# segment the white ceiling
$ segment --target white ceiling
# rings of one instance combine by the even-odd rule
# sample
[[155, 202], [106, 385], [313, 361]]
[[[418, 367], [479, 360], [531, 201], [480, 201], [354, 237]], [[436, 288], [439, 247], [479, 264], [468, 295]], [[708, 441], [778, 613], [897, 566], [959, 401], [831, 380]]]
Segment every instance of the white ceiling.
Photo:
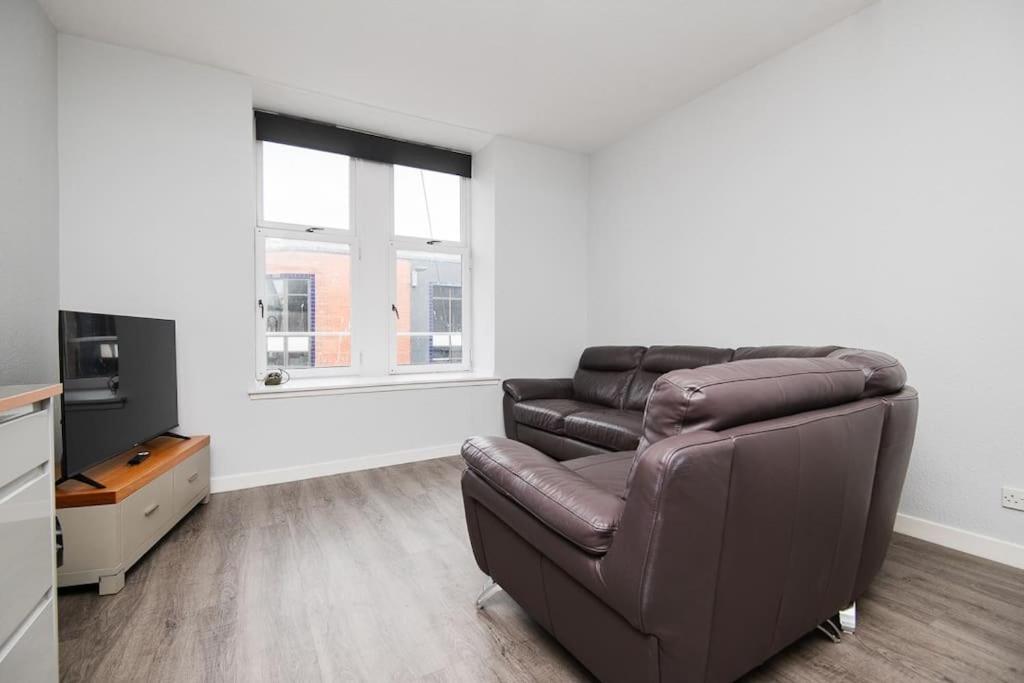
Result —
[[71, 0], [40, 0], [59, 31], [238, 71], [255, 78], [449, 124], [575, 150], [590, 151], [616, 140], [628, 131], [859, 10], [875, 0]]

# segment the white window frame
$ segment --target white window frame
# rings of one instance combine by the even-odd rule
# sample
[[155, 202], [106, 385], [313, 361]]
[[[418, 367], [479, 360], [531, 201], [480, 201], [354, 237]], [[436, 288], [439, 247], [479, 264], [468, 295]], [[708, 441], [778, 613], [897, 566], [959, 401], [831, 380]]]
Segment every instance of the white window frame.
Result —
[[[466, 372], [472, 368], [472, 342], [471, 337], [472, 285], [470, 199], [470, 182], [468, 178], [460, 178], [460, 240], [457, 242], [395, 235], [394, 204], [394, 181], [392, 172], [390, 194], [392, 200], [390, 241], [388, 251], [387, 271], [389, 287], [387, 344], [388, 343], [389, 374], [402, 374], [444, 372]], [[414, 251], [428, 253], [455, 254], [461, 256], [462, 272], [462, 360], [458, 363], [417, 364], [399, 365], [397, 361], [398, 346], [397, 341], [398, 331], [396, 317], [393, 312], [397, 306], [397, 255], [398, 251]]]
[[[255, 262], [254, 332], [256, 341], [255, 378], [260, 382], [268, 371], [265, 321], [258, 302], [266, 302], [265, 241], [268, 237], [348, 244], [350, 257], [351, 312], [350, 316], [351, 364], [346, 367], [304, 368], [286, 369], [291, 378], [320, 378], [334, 376], [378, 376], [471, 371], [473, 366], [472, 345], [472, 306], [471, 217], [470, 178], [460, 177], [460, 241], [441, 241], [395, 235], [393, 165], [387, 164], [387, 188], [381, 180], [382, 174], [371, 168], [382, 164], [349, 156], [349, 229], [275, 222], [263, 219], [263, 171], [262, 144], [258, 139], [255, 143], [257, 206], [254, 258]], [[398, 251], [457, 254], [462, 258], [462, 361], [457, 363], [397, 365], [397, 326], [391, 306], [397, 306], [396, 268]], [[379, 271], [373, 274], [363, 261], [364, 247], [371, 254], [384, 254], [383, 271], [385, 278], [382, 290], [379, 284]], [[379, 305], [385, 314], [386, 324], [372, 310]], [[377, 206], [386, 195], [389, 206]]]
[[[311, 225], [303, 225], [270, 221], [263, 219], [263, 194], [262, 189], [263, 169], [262, 146], [259, 140], [255, 142], [257, 181], [257, 220], [255, 246], [255, 281], [256, 303], [255, 327], [256, 341], [255, 375], [257, 380], [262, 380], [270, 368], [267, 363], [267, 341], [265, 317], [262, 304], [268, 300], [266, 289], [265, 239], [276, 238], [345, 244], [349, 247], [350, 266], [349, 271], [351, 298], [350, 324], [348, 335], [350, 339], [350, 365], [320, 368], [284, 368], [289, 376], [295, 378], [351, 375], [360, 374], [359, 361], [361, 357], [358, 348], [360, 337], [355, 328], [354, 301], [357, 289], [360, 247], [354, 206], [357, 166], [356, 160], [349, 156], [349, 229]], [[317, 333], [313, 332], [308, 336], [315, 337]]]

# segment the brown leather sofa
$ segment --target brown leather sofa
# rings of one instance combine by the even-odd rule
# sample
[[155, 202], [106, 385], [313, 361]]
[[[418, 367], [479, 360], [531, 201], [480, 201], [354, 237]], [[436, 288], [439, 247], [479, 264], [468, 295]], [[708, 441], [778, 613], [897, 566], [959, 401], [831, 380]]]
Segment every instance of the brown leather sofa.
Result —
[[573, 379], [508, 379], [503, 384], [504, 393], [503, 406], [506, 436], [528, 444], [555, 458], [564, 460], [603, 452], [633, 450], [639, 444], [644, 406], [655, 380], [666, 372], [732, 360], [733, 350], [693, 346], [603, 346], [584, 349]]
[[[637, 448], [559, 461], [523, 443], [500, 437], [477, 437], [466, 441], [462, 451], [468, 467], [461, 480], [470, 539], [477, 565], [602, 681], [728, 681], [743, 675], [859, 598], [882, 565], [890, 539], [916, 427], [917, 397], [898, 362], [886, 354], [848, 349], [737, 349], [731, 362], [669, 372], [655, 380], [646, 404]], [[585, 372], [628, 373], [619, 353], [585, 354]], [[614, 409], [616, 393], [587, 389], [578, 395], [602, 397], [604, 407]], [[630, 351], [639, 368], [647, 350]], [[578, 400], [563, 387], [562, 401]], [[616, 379], [620, 391], [634, 380]]]
[[736, 360], [771, 357], [819, 357], [842, 351], [840, 346], [782, 346], [746, 347], [737, 349], [695, 346], [601, 346], [586, 348], [582, 354], [574, 377], [570, 379], [508, 379], [503, 384], [503, 408], [506, 436], [530, 445], [559, 460], [564, 460], [600, 453], [635, 449], [639, 443], [644, 408], [655, 379], [672, 370], [689, 369]]

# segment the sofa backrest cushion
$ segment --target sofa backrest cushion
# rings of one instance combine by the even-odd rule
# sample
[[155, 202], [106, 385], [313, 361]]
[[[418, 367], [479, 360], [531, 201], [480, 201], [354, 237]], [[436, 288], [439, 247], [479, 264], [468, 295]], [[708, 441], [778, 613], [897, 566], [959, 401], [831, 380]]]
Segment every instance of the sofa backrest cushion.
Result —
[[652, 346], [645, 351], [639, 368], [635, 373], [627, 391], [624, 406], [626, 410], [643, 411], [654, 383], [661, 375], [674, 370], [699, 368], [703, 366], [727, 362], [732, 359], [733, 349], [697, 346]]
[[732, 360], [736, 361], [767, 358], [804, 358], [827, 357], [831, 353], [842, 348], [838, 346], [810, 346], [788, 345], [741, 347], [735, 350]]
[[907, 376], [906, 371], [896, 358], [887, 354], [877, 351], [846, 348], [839, 348], [830, 353], [828, 357], [843, 360], [861, 369], [865, 377], [864, 397], [869, 397], [894, 394], [902, 390], [906, 382]]
[[599, 346], [586, 348], [583, 352], [573, 380], [574, 399], [581, 401], [616, 408], [622, 407], [627, 388], [644, 354], [646, 347], [640, 346]]
[[770, 358], [738, 361], [690, 370], [679, 370], [665, 374], [656, 381], [649, 397], [644, 416], [643, 433], [638, 452], [666, 437], [698, 430], [718, 431], [736, 426], [839, 405], [860, 398], [865, 387], [865, 375], [862, 369], [843, 360], [831, 358]]

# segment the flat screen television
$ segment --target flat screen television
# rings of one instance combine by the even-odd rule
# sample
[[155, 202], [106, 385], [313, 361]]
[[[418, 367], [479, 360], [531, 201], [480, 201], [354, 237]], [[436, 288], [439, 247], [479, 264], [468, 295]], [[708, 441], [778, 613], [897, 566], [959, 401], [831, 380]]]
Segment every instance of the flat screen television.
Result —
[[175, 333], [175, 321], [167, 320], [61, 310], [59, 316], [60, 375], [64, 390], [61, 398], [62, 416], [62, 481], [75, 478], [95, 486], [101, 486], [82, 474], [91, 467], [178, 426]]

